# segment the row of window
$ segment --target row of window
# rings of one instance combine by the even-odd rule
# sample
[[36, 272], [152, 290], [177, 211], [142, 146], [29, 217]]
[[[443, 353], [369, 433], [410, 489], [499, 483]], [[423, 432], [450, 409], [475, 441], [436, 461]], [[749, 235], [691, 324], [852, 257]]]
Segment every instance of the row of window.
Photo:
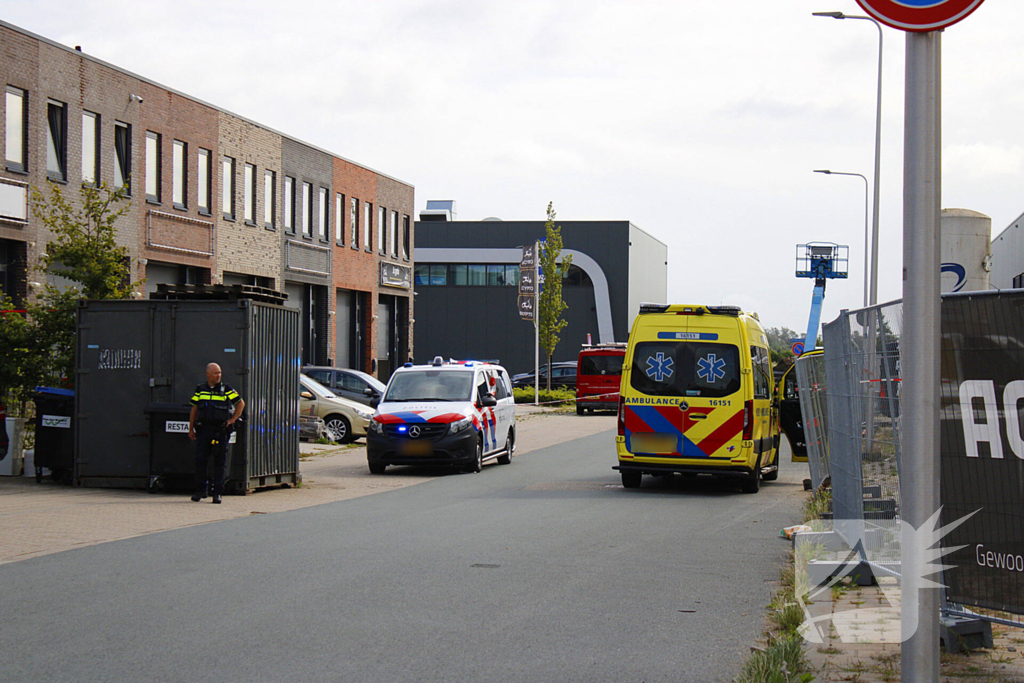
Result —
[[[409, 216], [398, 212], [379, 205], [374, 213], [374, 204], [334, 192], [333, 213], [335, 242], [373, 252], [374, 242], [373, 225], [376, 217], [376, 246], [380, 254], [409, 260], [412, 221]], [[300, 225], [303, 236], [329, 242], [331, 235], [332, 207], [330, 187], [316, 186], [308, 182], [285, 175], [283, 191], [285, 230], [294, 235]], [[27, 148], [27, 91], [7, 85], [5, 104], [5, 158], [7, 170], [22, 173], [28, 171]], [[68, 125], [66, 104], [53, 100], [47, 100], [47, 177], [64, 182], [68, 180], [67, 157]], [[101, 140], [100, 114], [82, 111], [82, 183], [98, 185], [100, 177]], [[162, 165], [163, 142], [161, 133], [146, 130], [145, 138], [145, 193], [148, 203], [162, 204]], [[123, 187], [131, 195], [131, 124], [116, 121], [111, 153], [115, 187]], [[174, 138], [172, 142], [172, 164], [171, 201], [175, 208], [187, 210], [189, 193], [188, 143]], [[212, 151], [199, 146], [197, 150], [196, 207], [201, 214], [211, 215]], [[236, 182], [238, 175], [236, 158], [221, 156], [221, 213], [225, 219], [236, 220]], [[242, 220], [249, 225], [257, 225], [258, 168], [253, 164], [245, 163], [242, 172]], [[263, 188], [264, 198], [263, 224], [267, 229], [276, 230], [277, 172], [264, 168]], [[345, 220], [346, 203], [348, 207], [347, 226]]]
[[[414, 284], [418, 286], [518, 286], [520, 275], [519, 265], [494, 264], [416, 264], [414, 272]], [[592, 286], [592, 282], [586, 272], [575, 266], [571, 266], [563, 275], [563, 286], [581, 285]]]

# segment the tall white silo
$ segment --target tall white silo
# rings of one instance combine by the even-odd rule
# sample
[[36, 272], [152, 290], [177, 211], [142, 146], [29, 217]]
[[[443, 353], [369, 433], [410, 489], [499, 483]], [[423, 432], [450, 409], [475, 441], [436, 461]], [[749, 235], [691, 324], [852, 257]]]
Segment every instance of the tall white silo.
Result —
[[942, 264], [941, 285], [943, 293], [963, 291], [984, 291], [989, 289], [991, 262], [991, 218], [981, 213], [971, 210], [954, 208], [941, 210], [941, 260]]

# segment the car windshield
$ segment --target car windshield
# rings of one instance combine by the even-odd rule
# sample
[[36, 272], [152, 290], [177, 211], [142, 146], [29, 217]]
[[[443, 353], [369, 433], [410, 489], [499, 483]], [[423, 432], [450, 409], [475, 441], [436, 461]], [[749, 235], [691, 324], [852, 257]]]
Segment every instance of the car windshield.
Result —
[[308, 390], [322, 398], [336, 398], [333, 393], [318, 382], [307, 376], [302, 378], [300, 381], [300, 386], [304, 389]]
[[389, 402], [437, 401], [470, 401], [472, 397], [473, 383], [473, 371], [422, 370], [396, 373], [391, 380], [384, 401]]

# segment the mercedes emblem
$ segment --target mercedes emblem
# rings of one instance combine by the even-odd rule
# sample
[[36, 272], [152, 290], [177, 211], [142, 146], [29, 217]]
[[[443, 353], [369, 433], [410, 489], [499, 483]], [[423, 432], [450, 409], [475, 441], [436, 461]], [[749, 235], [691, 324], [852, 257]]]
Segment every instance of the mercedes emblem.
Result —
[[412, 426], [409, 430], [409, 436], [412, 438], [417, 438], [421, 435], [421, 430], [419, 426]]

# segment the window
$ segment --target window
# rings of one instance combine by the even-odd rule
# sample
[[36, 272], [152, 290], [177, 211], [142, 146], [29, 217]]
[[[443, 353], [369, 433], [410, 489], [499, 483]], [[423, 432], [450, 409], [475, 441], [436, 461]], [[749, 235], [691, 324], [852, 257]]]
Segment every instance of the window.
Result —
[[468, 284], [468, 266], [464, 264], [455, 264], [449, 266], [449, 283], [458, 286], [464, 286]]
[[65, 181], [67, 176], [66, 160], [67, 156], [67, 129], [66, 104], [49, 99], [47, 109], [48, 134], [47, 139], [47, 176], [52, 179]]
[[83, 111], [82, 120], [82, 183], [90, 185], [97, 185], [100, 177], [99, 164], [100, 115], [87, 111]]
[[350, 198], [350, 227], [351, 237], [350, 242], [353, 249], [359, 249], [358, 206], [358, 199], [354, 198]]
[[201, 148], [198, 150], [198, 176], [197, 180], [198, 200], [197, 202], [200, 213], [209, 215], [211, 213], [210, 202], [210, 198], [211, 190], [210, 186], [211, 170], [211, 151]]
[[372, 217], [373, 215], [372, 204], [368, 202], [363, 202], [364, 210], [363, 234], [364, 238], [364, 247], [366, 251], [372, 251]]
[[222, 214], [225, 219], [231, 220], [235, 220], [235, 159], [224, 155], [222, 159]]
[[172, 147], [172, 202], [175, 208], [184, 209], [187, 205], [187, 143], [177, 140], [173, 140]]
[[302, 234], [306, 237], [312, 237], [312, 222], [313, 218], [312, 209], [312, 188], [311, 184], [307, 182], [303, 182], [302, 187], [302, 198], [303, 202], [302, 209]]
[[1017, 289], [1024, 287], [1024, 272], [1014, 277], [1012, 281], [1012, 288]]
[[378, 207], [377, 218], [377, 242], [379, 253], [383, 255], [387, 253], [386, 232], [386, 209], [383, 207]]
[[[657, 341], [637, 343], [634, 353], [630, 381], [633, 388], [642, 393], [651, 396], [673, 396], [717, 398], [731, 395], [740, 389], [739, 348], [728, 344], [696, 344], [691, 342]], [[661, 373], [651, 369], [665, 369]]]
[[403, 252], [402, 256], [404, 260], [409, 260], [410, 256], [411, 225], [411, 224], [409, 215], [403, 215]]
[[20, 89], [8, 86], [6, 90], [5, 108], [6, 113], [5, 118], [6, 125], [5, 132], [5, 150], [6, 168], [11, 171], [27, 172], [26, 143], [26, 92]]
[[146, 194], [147, 201], [154, 202], [160, 202], [160, 135], [151, 131], [146, 131], [146, 176], [145, 180]]
[[252, 164], [246, 163], [243, 170], [244, 176], [243, 180], [244, 184], [243, 189], [243, 209], [245, 222], [250, 225], [255, 225], [256, 199], [256, 167]]
[[294, 189], [294, 179], [286, 175], [284, 187], [284, 226], [287, 232], [294, 234], [295, 228], [294, 220], [295, 216], [294, 209], [295, 200]]
[[329, 201], [329, 193], [327, 189], [320, 187], [318, 196], [319, 202], [318, 206], [319, 210], [319, 215], [318, 234], [321, 241], [327, 241], [329, 233], [330, 206]]
[[518, 265], [505, 265], [505, 286], [519, 286], [520, 270]]
[[328, 370], [310, 370], [303, 373], [326, 387], [331, 387], [331, 381], [332, 371]]
[[486, 285], [486, 265], [467, 265], [468, 275], [466, 284], [470, 286], [482, 286]]
[[275, 224], [276, 200], [276, 173], [271, 170], [266, 170], [264, 182], [264, 219], [265, 227], [272, 230], [276, 228]]
[[125, 194], [130, 196], [131, 192], [131, 128], [130, 124], [115, 121], [114, 144], [114, 183], [117, 189], [124, 188]]
[[486, 265], [487, 273], [487, 286], [503, 286], [505, 277], [505, 265]]
[[344, 195], [340, 193], [336, 193], [335, 212], [335, 238], [338, 244], [344, 246], [344, 223], [343, 219], [344, 213]]
[[390, 249], [392, 257], [397, 258], [398, 256], [398, 236], [397, 232], [398, 228], [398, 211], [392, 211], [390, 215], [389, 234]]
[[414, 268], [414, 286], [429, 285], [430, 271], [430, 265], [418, 264]]
[[768, 350], [762, 347], [750, 346], [754, 383], [754, 399], [767, 399], [771, 398], [772, 386], [772, 372], [770, 364], [770, 358]]

